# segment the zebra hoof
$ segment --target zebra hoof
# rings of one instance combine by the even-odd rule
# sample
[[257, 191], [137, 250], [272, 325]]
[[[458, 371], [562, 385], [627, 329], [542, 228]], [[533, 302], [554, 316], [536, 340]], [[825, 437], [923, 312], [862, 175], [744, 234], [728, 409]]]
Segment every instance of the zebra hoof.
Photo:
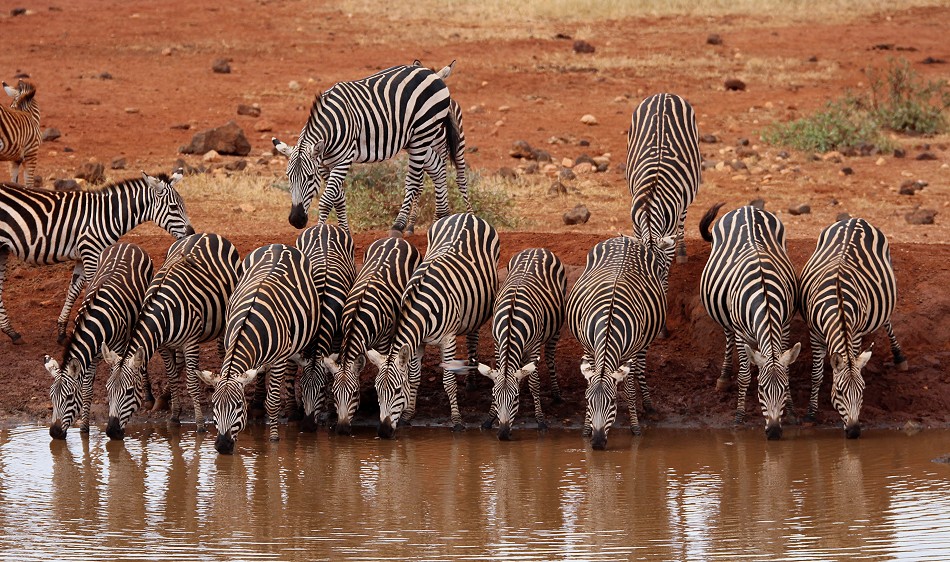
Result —
[[180, 420], [180, 416], [170, 416], [166, 422], [170, 425], [180, 426], [181, 424]]
[[688, 261], [688, 257], [685, 255], [677, 255], [676, 258], [676, 263], [681, 264], [686, 264]]
[[539, 421], [538, 424], [537, 428], [539, 432], [546, 432], [548, 429], [548, 425], [543, 421]]
[[556, 393], [552, 395], [552, 403], [555, 404], [559, 404], [563, 402], [563, 399], [560, 393]]
[[730, 378], [719, 378], [716, 382], [716, 392], [722, 392], [728, 389], [730, 382]]
[[631, 434], [635, 436], [640, 436], [642, 433], [641, 427], [639, 425], [635, 425], [630, 427]]
[[464, 425], [460, 423], [455, 423], [453, 426], [452, 431], [457, 433], [460, 432], [464, 432], [466, 429]]
[[[66, 344], [67, 336], [65, 332], [63, 332], [58, 334], [57, 339], [57, 344], [61, 346], [63, 346]], [[18, 336], [14, 339], [14, 343], [16, 343], [19, 338], [20, 340], [19, 334], [16, 335]]]
[[[14, 345], [21, 345], [25, 343], [20, 334], [16, 332], [14, 332], [10, 335], [11, 339], [11, 340]], [[58, 342], [61, 344], [64, 342]]]
[[895, 364], [896, 369], [903, 372], [908, 371], [909, 367], [908, 361], [905, 359]]

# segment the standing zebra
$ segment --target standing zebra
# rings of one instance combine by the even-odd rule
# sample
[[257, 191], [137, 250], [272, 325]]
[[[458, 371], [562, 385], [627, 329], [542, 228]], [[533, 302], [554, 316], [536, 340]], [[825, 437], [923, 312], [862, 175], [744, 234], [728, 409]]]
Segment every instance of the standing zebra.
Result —
[[[311, 267], [311, 279], [319, 299], [319, 327], [305, 360], [300, 384], [304, 414], [303, 425], [304, 430], [314, 430], [316, 418], [324, 411], [329, 379], [323, 359], [338, 351], [342, 337], [341, 323], [348, 292], [352, 286], [356, 275], [353, 239], [347, 231], [335, 226], [324, 224], [305, 229], [296, 240], [296, 247], [308, 257]], [[288, 377], [289, 397], [294, 401], [293, 377]]]
[[571, 291], [566, 306], [566, 315], [571, 332], [584, 348], [580, 368], [588, 384], [586, 392], [585, 432], [590, 430], [594, 449], [606, 449], [608, 431], [616, 417], [617, 385], [624, 381], [632, 433], [639, 434], [640, 428], [636, 410], [636, 386], [639, 379], [644, 408], [652, 408], [645, 376], [645, 360], [648, 347], [665, 323], [666, 311], [666, 296], [661, 279], [669, 266], [669, 251], [674, 242], [670, 237], [660, 240], [656, 250], [633, 237], [619, 236], [599, 243], [589, 252], [584, 270]]
[[35, 86], [30, 82], [19, 80], [16, 89], [2, 82], [3, 90], [14, 100], [9, 108], [0, 106], [0, 160], [11, 161], [11, 181], [29, 187], [33, 186], [38, 153], [41, 138], [40, 127], [40, 112], [35, 100]]
[[[451, 363], [455, 357], [457, 335], [466, 334], [470, 362], [474, 362], [479, 327], [490, 317], [497, 283], [497, 265], [500, 251], [498, 234], [487, 222], [469, 213], [451, 215], [434, 222], [428, 232], [428, 246], [425, 256], [409, 280], [403, 296], [392, 342], [387, 357], [369, 349], [366, 354], [380, 369], [375, 383], [380, 404], [380, 422], [378, 433], [380, 437], [392, 438], [400, 415], [409, 421], [414, 413], [416, 393], [420, 382], [421, 360], [425, 344], [437, 344], [442, 350], [442, 364]], [[464, 429], [458, 407], [456, 377], [453, 370], [443, 369], [443, 383], [450, 402], [453, 430], [460, 431]]]
[[496, 343], [495, 370], [484, 364], [478, 364], [478, 371], [493, 381], [493, 400], [489, 416], [483, 427], [488, 430], [497, 416], [499, 423], [498, 439], [510, 440], [511, 424], [518, 412], [520, 383], [527, 375], [534, 404], [535, 414], [539, 430], [546, 429], [540, 398], [540, 382], [536, 367], [543, 347], [549, 376], [555, 397], [561, 398], [555, 367], [555, 350], [564, 320], [566, 281], [564, 266], [555, 254], [545, 249], [535, 248], [524, 250], [512, 257], [508, 265], [508, 274], [496, 297], [492, 323], [492, 333]]
[[194, 233], [183, 202], [175, 187], [182, 177], [180, 170], [170, 177], [163, 174], [153, 177], [143, 173], [143, 178], [126, 180], [92, 191], [58, 192], [28, 189], [8, 183], [0, 184], [0, 328], [16, 343], [20, 343], [21, 335], [12, 328], [2, 298], [7, 259], [10, 253], [33, 265], [46, 265], [72, 260], [81, 262], [75, 266], [64, 306], [58, 319], [59, 342], [65, 341], [67, 320], [73, 305], [86, 281], [91, 278], [97, 267], [99, 255], [105, 247], [115, 243], [121, 236], [142, 222], [152, 220], [178, 239]]
[[737, 424], [744, 420], [746, 394], [751, 377], [750, 356], [758, 368], [758, 396], [766, 423], [766, 433], [769, 439], [779, 439], [782, 433], [781, 420], [786, 403], [790, 401], [788, 367], [799, 355], [801, 343], [788, 347], [791, 320], [797, 308], [797, 277], [787, 254], [784, 225], [775, 215], [751, 206], [744, 206], [725, 214], [710, 233], [709, 228], [722, 204], [711, 207], [701, 220], [700, 229], [703, 239], [712, 243], [711, 253], [701, 276], [700, 293], [704, 306], [709, 314], [723, 329], [726, 339], [724, 360], [717, 387], [724, 388], [728, 383], [732, 369], [731, 349], [734, 345], [739, 361], [738, 386], [739, 395], [735, 419]]
[[265, 371], [268, 375], [265, 405], [271, 441], [279, 440], [277, 424], [285, 372], [288, 367], [296, 368], [294, 362], [316, 336], [320, 318], [319, 298], [311, 280], [311, 265], [306, 255], [296, 248], [279, 244], [272, 244], [256, 249], [245, 258], [240, 267], [241, 275], [229, 301], [224, 339], [224, 357], [220, 373], [214, 374], [208, 371], [199, 371], [200, 378], [215, 388], [211, 398], [218, 433], [214, 446], [219, 453], [228, 454], [233, 452], [235, 438], [245, 425], [247, 409], [244, 387]]
[[187, 390], [194, 406], [197, 431], [205, 431], [201, 402], [201, 388], [198, 381], [199, 344], [220, 337], [224, 330], [227, 304], [238, 278], [239, 254], [230, 241], [216, 234], [203, 233], [192, 235], [177, 241], [170, 247], [165, 261], [149, 285], [126, 350], [112, 365], [112, 372], [107, 384], [109, 403], [109, 420], [106, 434], [112, 439], [123, 439], [125, 425], [141, 405], [145, 392], [147, 364], [156, 352], [161, 352], [172, 397], [171, 422], [179, 422], [182, 399], [179, 384], [179, 363], [175, 356], [184, 356]]
[[887, 238], [881, 231], [863, 219], [852, 218], [831, 224], [820, 234], [816, 249], [805, 265], [801, 275], [801, 304], [803, 316], [809, 328], [812, 357], [812, 382], [808, 415], [812, 420], [816, 416], [825, 355], [829, 353], [832, 370], [832, 403], [842, 418], [847, 438], [860, 437], [859, 418], [865, 384], [861, 371], [871, 357], [871, 349], [860, 352], [863, 337], [884, 326], [889, 339], [895, 365], [899, 370], [907, 370], [908, 364], [894, 333], [890, 319], [897, 299], [896, 285]]
[[340, 434], [349, 434], [352, 420], [359, 405], [360, 391], [359, 376], [365, 364], [367, 350], [388, 351], [400, 306], [402, 295], [409, 279], [421, 260], [421, 253], [405, 239], [391, 237], [375, 241], [366, 249], [362, 267], [346, 298], [341, 325], [342, 339], [338, 353], [325, 358], [324, 362], [333, 377], [332, 389], [337, 415], [336, 431]]
[[[411, 205], [421, 191], [423, 170], [429, 174], [435, 184], [438, 217], [448, 216], [446, 173], [443, 155], [445, 143], [454, 161], [459, 151], [458, 131], [449, 111], [449, 92], [438, 73], [424, 67], [403, 65], [390, 68], [359, 80], [338, 83], [315, 98], [308, 120], [300, 134], [297, 145], [292, 147], [273, 137], [274, 147], [288, 158], [287, 175], [290, 181], [292, 204], [288, 222], [300, 229], [306, 225], [308, 208], [322, 181], [325, 185], [319, 201], [318, 224], [326, 223], [331, 206], [335, 209], [340, 227], [348, 231], [343, 183], [353, 162], [377, 162], [390, 159], [404, 148], [409, 154], [409, 168], [405, 182], [405, 196], [398, 216], [393, 225], [393, 231], [400, 232], [406, 227]], [[468, 206], [467, 187], [460, 178], [459, 188]]]
[[[634, 112], [628, 135], [628, 150], [626, 168], [626, 176], [632, 200], [631, 216], [634, 235], [655, 249], [664, 237], [673, 237], [676, 243], [677, 262], [685, 262], [684, 222], [688, 208], [697, 194], [701, 180], [701, 158], [698, 142], [698, 132], [694, 110], [686, 100], [674, 94], [660, 93], [649, 97], [642, 101]], [[672, 262], [674, 247], [667, 249]], [[664, 288], [668, 284], [664, 275]]]
[[55, 439], [65, 439], [66, 433], [76, 416], [80, 415], [80, 431], [88, 432], [90, 410], [95, 372], [100, 357], [110, 360], [115, 354], [124, 352], [138, 314], [146, 289], [153, 274], [153, 264], [147, 253], [134, 244], [118, 243], [104, 249], [75, 320], [73, 332], [66, 343], [62, 361], [58, 363], [47, 354], [44, 358], [45, 367], [55, 379], [50, 391], [53, 410], [53, 419], [49, 434]]

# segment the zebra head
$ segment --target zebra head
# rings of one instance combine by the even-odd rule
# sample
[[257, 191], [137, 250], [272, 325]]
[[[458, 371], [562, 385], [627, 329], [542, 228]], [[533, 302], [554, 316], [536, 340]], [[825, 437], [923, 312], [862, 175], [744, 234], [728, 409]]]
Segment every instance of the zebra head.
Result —
[[122, 358], [103, 343], [102, 350], [102, 357], [111, 367], [111, 373], [106, 385], [109, 408], [109, 418], [106, 433], [111, 440], [124, 440], [124, 429], [132, 415], [140, 408], [145, 392], [145, 370], [147, 366], [146, 353], [144, 349], [140, 347]]
[[52, 404], [52, 423], [50, 427], [50, 436], [55, 439], [65, 439], [67, 430], [82, 410], [83, 400], [81, 389], [82, 368], [78, 360], [74, 358], [65, 361], [65, 365], [61, 367], [59, 363], [48, 355], [44, 355], [44, 366], [53, 377], [54, 381], [50, 389], [50, 396]]
[[591, 440], [593, 448], [599, 450], [606, 450], [607, 438], [607, 432], [615, 421], [617, 410], [617, 385], [624, 381], [630, 370], [629, 366], [625, 364], [608, 375], [597, 373], [589, 361], [582, 361], [581, 366], [581, 372], [588, 384], [585, 394], [587, 405], [587, 412], [585, 422], [585, 426], [589, 425], [591, 432]]
[[863, 401], [863, 395], [865, 384], [861, 371], [871, 357], [871, 348], [855, 357], [850, 351], [844, 354], [837, 352], [833, 352], [830, 357], [832, 369], [832, 403], [842, 418], [847, 438], [851, 439], [860, 437], [861, 430], [859, 416]]
[[215, 449], [221, 454], [232, 454], [236, 437], [246, 424], [247, 406], [244, 391], [244, 387], [256, 379], [259, 370], [251, 369], [242, 374], [225, 376], [207, 371], [198, 371], [199, 377], [214, 388], [212, 396], [213, 416], [218, 431], [218, 435], [215, 442]]
[[521, 380], [537, 371], [534, 362], [530, 362], [514, 372], [511, 368], [499, 369], [492, 369], [486, 364], [478, 364], [478, 372], [487, 377], [493, 381], [492, 395], [496, 410], [499, 423], [498, 440], [510, 440], [511, 425], [518, 412], [520, 399], [519, 398]]
[[305, 417], [302, 424], [302, 429], [309, 432], [316, 431], [316, 418], [326, 410], [326, 395], [325, 391], [327, 380], [327, 370], [323, 360], [319, 356], [306, 359], [301, 358], [297, 354], [291, 360], [303, 369], [300, 380], [301, 398]]
[[322, 139], [315, 141], [305, 141], [302, 137], [297, 146], [290, 146], [275, 138], [271, 139], [278, 152], [288, 158], [286, 173], [290, 184], [291, 204], [291, 211], [288, 219], [290, 224], [296, 228], [301, 229], [306, 226], [308, 219], [308, 210], [315, 195], [319, 192], [320, 174], [324, 144]]
[[359, 376], [365, 366], [366, 356], [362, 354], [357, 355], [354, 359], [349, 361], [345, 359], [339, 362], [337, 353], [324, 358], [324, 364], [333, 377], [332, 392], [336, 407], [337, 415], [336, 433], [346, 435], [351, 434], [351, 424], [360, 403], [360, 391]]
[[766, 425], [766, 433], [769, 440], [780, 439], [782, 434], [781, 420], [785, 405], [790, 399], [788, 369], [789, 365], [797, 359], [802, 345], [798, 342], [791, 348], [777, 356], [773, 354], [765, 355], [747, 345], [745, 349], [747, 356], [751, 358], [758, 368], [758, 395]]
[[396, 351], [391, 351], [387, 357], [373, 350], [367, 350], [367, 356], [378, 368], [375, 384], [380, 406], [380, 421], [377, 432], [379, 437], [390, 439], [394, 437], [396, 425], [406, 405], [406, 390], [409, 385], [409, 369], [412, 358], [411, 348], [408, 344], [404, 344]]
[[143, 177], [148, 187], [150, 199], [150, 219], [177, 239], [194, 234], [194, 230], [187, 215], [182, 197], [175, 188], [182, 178], [182, 170], [179, 169], [169, 177], [163, 174], [156, 176], [150, 176], [143, 171]]

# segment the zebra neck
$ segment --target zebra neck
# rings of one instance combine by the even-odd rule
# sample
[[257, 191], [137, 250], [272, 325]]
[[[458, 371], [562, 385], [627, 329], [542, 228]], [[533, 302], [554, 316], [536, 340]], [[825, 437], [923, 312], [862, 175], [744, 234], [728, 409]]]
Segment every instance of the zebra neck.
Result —
[[109, 185], [96, 192], [88, 192], [95, 202], [94, 206], [99, 207], [92, 215], [97, 216], [110, 217], [102, 223], [113, 243], [123, 235], [142, 223], [151, 220], [151, 209], [152, 203], [148, 187], [143, 179], [125, 181]]

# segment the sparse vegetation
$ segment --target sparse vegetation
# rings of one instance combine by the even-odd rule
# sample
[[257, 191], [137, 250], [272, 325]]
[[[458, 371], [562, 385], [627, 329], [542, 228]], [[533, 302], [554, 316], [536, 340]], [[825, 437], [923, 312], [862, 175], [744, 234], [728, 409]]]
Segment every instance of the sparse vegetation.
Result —
[[770, 143], [788, 146], [801, 150], [822, 152], [872, 147], [880, 151], [890, 151], [895, 145], [885, 134], [885, 129], [898, 133], [931, 135], [947, 130], [946, 110], [950, 107], [950, 92], [946, 81], [923, 81], [905, 59], [891, 61], [885, 69], [872, 68], [867, 71], [870, 83], [869, 91], [859, 93], [849, 92], [842, 99], [828, 102], [824, 108], [813, 115], [785, 123], [775, 124], [763, 133], [763, 139]]

